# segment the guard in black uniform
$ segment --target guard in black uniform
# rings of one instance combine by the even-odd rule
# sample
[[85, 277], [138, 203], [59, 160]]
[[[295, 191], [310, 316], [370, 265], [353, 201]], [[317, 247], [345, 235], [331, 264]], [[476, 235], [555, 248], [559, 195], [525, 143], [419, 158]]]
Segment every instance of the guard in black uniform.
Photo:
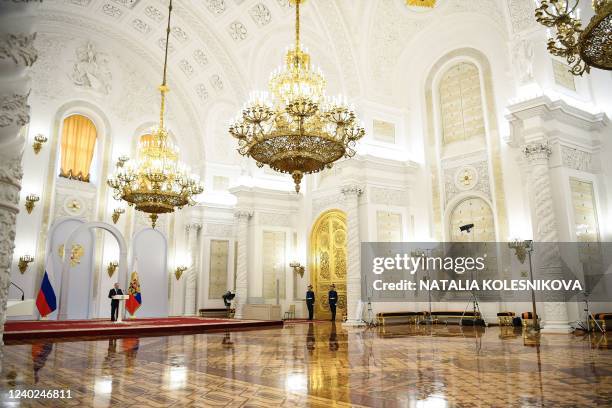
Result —
[[308, 285], [308, 289], [306, 293], [306, 303], [308, 310], [309, 320], [313, 320], [314, 307], [315, 299], [315, 295], [313, 291], [313, 287], [312, 285]]
[[335, 285], [333, 284], [332, 284], [328, 293], [328, 299], [330, 310], [332, 314], [332, 319], [330, 320], [335, 321], [336, 313], [336, 307], [338, 299], [338, 295], [335, 289]]

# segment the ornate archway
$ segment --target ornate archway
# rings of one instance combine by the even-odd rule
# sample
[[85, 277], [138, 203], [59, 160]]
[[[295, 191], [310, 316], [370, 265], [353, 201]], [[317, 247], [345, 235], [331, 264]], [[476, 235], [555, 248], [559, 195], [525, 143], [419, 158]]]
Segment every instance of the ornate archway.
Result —
[[328, 295], [329, 287], [332, 283], [336, 285], [336, 289], [338, 293], [337, 318], [341, 319], [346, 313], [347, 246], [347, 226], [345, 213], [339, 210], [330, 210], [321, 214], [314, 224], [311, 232], [310, 245], [311, 284], [314, 288], [316, 300], [315, 309], [315, 319], [331, 319], [331, 314], [328, 304]]

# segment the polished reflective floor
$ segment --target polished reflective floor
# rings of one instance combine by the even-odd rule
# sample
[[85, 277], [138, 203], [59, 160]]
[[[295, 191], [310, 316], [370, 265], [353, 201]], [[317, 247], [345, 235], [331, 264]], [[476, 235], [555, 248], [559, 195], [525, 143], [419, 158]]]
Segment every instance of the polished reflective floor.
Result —
[[[452, 326], [389, 326], [384, 329], [345, 329], [339, 324], [320, 322], [291, 324], [279, 329], [162, 337], [149, 337], [106, 340], [43, 342], [5, 346], [2, 378], [2, 406], [26, 406], [173, 407], [192, 406], [215, 407], [298, 407], [363, 406], [386, 407], [612, 407], [612, 354], [605, 336], [547, 335], [526, 335], [511, 328], [479, 328]], [[36, 390], [70, 390], [71, 399], [15, 399], [15, 390]]]

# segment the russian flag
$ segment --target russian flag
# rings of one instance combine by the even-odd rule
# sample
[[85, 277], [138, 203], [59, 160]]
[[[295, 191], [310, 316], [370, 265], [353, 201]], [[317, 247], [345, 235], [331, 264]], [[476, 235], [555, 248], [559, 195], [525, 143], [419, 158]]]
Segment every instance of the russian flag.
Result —
[[47, 265], [41, 284], [41, 287], [37, 296], [36, 303], [37, 308], [41, 316], [44, 317], [55, 311], [57, 307], [56, 300], [56, 296], [47, 271], [49, 269]]

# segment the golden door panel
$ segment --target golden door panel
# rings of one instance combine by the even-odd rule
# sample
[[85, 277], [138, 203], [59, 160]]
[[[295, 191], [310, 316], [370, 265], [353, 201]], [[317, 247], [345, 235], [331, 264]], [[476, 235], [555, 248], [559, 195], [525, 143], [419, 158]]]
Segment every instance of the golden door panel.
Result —
[[336, 285], [336, 291], [338, 292], [337, 319], [341, 319], [346, 311], [346, 250], [347, 236], [345, 215], [340, 211], [334, 210], [322, 214], [313, 226], [310, 244], [311, 258], [311, 280], [316, 294], [315, 319], [327, 319], [331, 318], [328, 302], [328, 295], [329, 287], [332, 283]]

